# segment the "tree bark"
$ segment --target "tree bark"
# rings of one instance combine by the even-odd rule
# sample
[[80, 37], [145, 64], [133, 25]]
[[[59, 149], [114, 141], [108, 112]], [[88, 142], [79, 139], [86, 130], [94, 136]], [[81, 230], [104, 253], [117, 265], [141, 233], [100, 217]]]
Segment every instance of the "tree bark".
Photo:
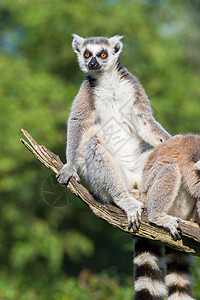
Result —
[[[87, 189], [73, 178], [71, 178], [66, 188], [78, 197], [85, 203], [86, 203], [96, 216], [103, 219], [109, 223], [125, 232], [133, 235], [142, 237], [157, 241], [159, 241], [165, 245], [177, 250], [189, 253], [200, 257], [200, 229], [197, 223], [190, 222], [186, 221], [180, 224], [180, 229], [182, 233], [182, 239], [179, 241], [174, 241], [169, 233], [163, 229], [153, 225], [149, 224], [147, 215], [144, 211], [142, 214], [142, 221], [139, 230], [135, 233], [128, 229], [128, 225], [126, 216], [123, 210], [120, 209], [120, 208], [110, 204], [103, 204], [97, 201]], [[27, 149], [33, 153], [35, 157], [39, 160], [47, 167], [57, 174], [61, 168], [62, 168], [63, 164], [59, 157], [42, 145], [39, 145], [26, 130], [20, 129], [29, 142], [28, 144], [23, 138], [19, 140], [25, 145]]]

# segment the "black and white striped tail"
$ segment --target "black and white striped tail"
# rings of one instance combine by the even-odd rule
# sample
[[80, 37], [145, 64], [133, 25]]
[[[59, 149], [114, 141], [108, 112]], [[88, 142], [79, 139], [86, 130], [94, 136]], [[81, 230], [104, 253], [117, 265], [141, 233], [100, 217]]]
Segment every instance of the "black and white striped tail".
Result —
[[161, 244], [147, 239], [137, 238], [135, 240], [134, 267], [134, 281], [135, 293], [134, 300], [161, 300], [167, 295], [167, 291], [166, 287], [164, 283], [163, 275], [162, 248]]
[[173, 250], [167, 247], [166, 248], [166, 253], [165, 257], [167, 266], [167, 273], [165, 278], [165, 282], [169, 290], [169, 295], [167, 299], [170, 300], [194, 300], [191, 293], [192, 279], [192, 277], [190, 273], [190, 266], [192, 261], [190, 255], [185, 253]]

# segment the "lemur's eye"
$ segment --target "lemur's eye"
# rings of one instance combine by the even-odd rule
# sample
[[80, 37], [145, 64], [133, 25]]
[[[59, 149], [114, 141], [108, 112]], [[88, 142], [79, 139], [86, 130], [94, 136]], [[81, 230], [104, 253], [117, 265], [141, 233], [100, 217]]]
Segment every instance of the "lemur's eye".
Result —
[[101, 58], [106, 58], [107, 56], [108, 55], [104, 52], [102, 53], [101, 54]]
[[84, 55], [87, 59], [88, 58], [90, 57], [90, 53], [89, 52], [85, 52]]

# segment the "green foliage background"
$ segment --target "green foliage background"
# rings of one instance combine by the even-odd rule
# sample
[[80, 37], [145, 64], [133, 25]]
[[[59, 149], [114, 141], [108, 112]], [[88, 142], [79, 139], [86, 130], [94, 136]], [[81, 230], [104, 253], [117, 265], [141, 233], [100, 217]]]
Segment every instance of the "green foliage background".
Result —
[[[74, 1], [64, 0], [0, 0], [0, 165], [0, 299], [57, 300], [96, 299], [132, 299], [133, 292], [132, 283], [132, 259], [133, 245], [131, 237], [118, 231], [93, 215], [84, 204], [67, 193], [62, 187], [58, 186], [53, 175], [40, 164], [19, 142], [21, 136], [20, 127], [27, 129], [39, 143], [43, 144], [65, 160], [65, 150], [66, 122], [72, 101], [84, 76], [80, 71], [74, 54], [71, 47], [72, 33], [87, 36], [105, 35], [110, 36], [117, 34], [124, 35], [124, 48], [121, 58], [122, 63], [139, 78], [150, 98], [156, 119], [172, 134], [190, 131], [200, 133], [199, 119], [200, 115], [200, 87], [199, 80], [200, 62], [199, 55], [200, 41], [199, 0], [135, 0], [104, 0], [100, 1], [78, 0]], [[194, 266], [195, 286], [194, 290], [196, 299], [200, 299], [200, 260], [196, 258]]]

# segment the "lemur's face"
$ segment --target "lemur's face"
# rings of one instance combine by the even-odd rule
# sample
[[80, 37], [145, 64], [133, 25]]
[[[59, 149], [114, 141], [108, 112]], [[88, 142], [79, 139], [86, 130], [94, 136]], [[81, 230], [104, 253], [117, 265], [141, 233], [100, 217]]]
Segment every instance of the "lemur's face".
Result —
[[109, 55], [107, 47], [103, 44], [101, 45], [97, 45], [87, 44], [83, 53], [82, 54], [84, 63], [87, 69], [87, 71], [98, 70], [99, 70], [103, 69], [108, 62], [109, 60]]
[[109, 70], [114, 67], [114, 66], [118, 60], [121, 51], [123, 46], [121, 40], [122, 36], [115, 36], [111, 38], [101, 37], [83, 38], [74, 34], [74, 38], [72, 44], [73, 49], [77, 54], [80, 67], [82, 71], [88, 74], [92, 74], [94, 75], [100, 72]]

